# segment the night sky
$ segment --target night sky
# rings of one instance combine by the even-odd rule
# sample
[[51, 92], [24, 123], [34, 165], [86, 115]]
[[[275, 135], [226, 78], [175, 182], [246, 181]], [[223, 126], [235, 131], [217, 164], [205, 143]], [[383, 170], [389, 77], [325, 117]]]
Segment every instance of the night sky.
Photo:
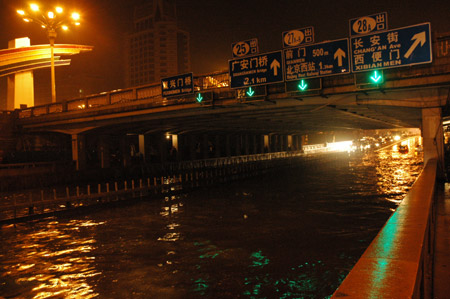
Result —
[[[189, 32], [191, 39], [191, 62], [194, 75], [198, 75], [221, 70], [227, 70], [227, 62], [231, 57], [231, 43], [251, 38], [258, 38], [261, 53], [281, 49], [281, 34], [285, 31], [311, 26], [315, 28], [315, 41], [320, 42], [348, 37], [348, 19], [383, 12], [388, 12], [389, 29], [397, 28], [430, 21], [432, 32], [450, 32], [450, 0], [409, 1], [381, 0], [376, 1], [320, 0], [230, 0], [223, 1], [209, 0], [176, 0], [179, 27]], [[106, 91], [124, 87], [123, 78], [123, 45], [124, 35], [132, 30], [133, 6], [143, 2], [142, 0], [59, 0], [59, 6], [78, 8], [82, 16], [82, 26], [71, 31], [59, 33], [56, 43], [74, 43], [91, 45], [95, 47], [93, 52], [74, 56], [70, 67], [56, 68], [57, 86], [61, 86], [60, 81], [82, 74], [84, 79], [80, 83], [80, 88], [93, 92]], [[0, 0], [0, 48], [7, 48], [8, 41], [15, 38], [29, 36], [32, 44], [41, 44], [48, 43], [45, 32], [36, 25], [23, 22], [16, 14], [16, 9], [26, 6], [29, 2], [13, 0]], [[49, 74], [49, 69], [35, 72], [37, 94], [47, 91], [37, 85], [50, 85], [44, 82]], [[5, 80], [1, 80], [0, 97], [4, 98]]]

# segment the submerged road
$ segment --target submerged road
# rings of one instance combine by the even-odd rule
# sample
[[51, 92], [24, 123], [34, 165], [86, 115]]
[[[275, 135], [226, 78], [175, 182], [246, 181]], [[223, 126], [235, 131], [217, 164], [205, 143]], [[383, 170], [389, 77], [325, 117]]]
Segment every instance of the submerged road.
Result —
[[403, 154], [391, 147], [376, 152], [354, 153], [334, 163], [320, 164], [277, 171], [268, 175], [199, 189], [193, 192], [164, 198], [125, 203], [114, 207], [93, 209], [86, 213], [72, 213], [14, 225], [5, 225], [0, 228], [0, 298], [53, 298], [58, 297], [113, 298], [327, 298], [333, 293], [400, 202], [422, 169], [422, 153], [414, 151], [414, 144], [410, 144], [409, 151]]

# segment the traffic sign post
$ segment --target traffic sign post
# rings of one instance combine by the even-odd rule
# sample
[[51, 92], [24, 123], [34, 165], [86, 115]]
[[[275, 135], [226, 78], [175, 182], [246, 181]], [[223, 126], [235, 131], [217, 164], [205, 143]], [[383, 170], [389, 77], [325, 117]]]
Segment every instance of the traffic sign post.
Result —
[[353, 19], [349, 20], [350, 30], [350, 36], [373, 33], [374, 32], [383, 31], [388, 29], [388, 17], [386, 12], [382, 12], [384, 13], [380, 13], [367, 16]]
[[286, 81], [298, 80], [301, 79], [327, 76], [345, 74], [350, 72], [350, 61], [348, 51], [348, 39], [342, 39], [329, 42], [320, 43], [302, 47], [292, 48], [284, 50], [284, 66], [286, 73]]
[[242, 57], [249, 55], [257, 54], [259, 51], [258, 42], [259, 41], [255, 38], [249, 40], [237, 42], [232, 44], [232, 50], [233, 58]]
[[267, 53], [238, 59], [230, 60], [229, 65], [230, 87], [233, 88], [238, 88], [282, 82], [284, 77], [282, 63], [282, 51], [277, 51], [275, 52]]
[[170, 77], [162, 78], [161, 82], [162, 97], [167, 97], [185, 95], [194, 93], [194, 88], [193, 73], [187, 73]]
[[363, 36], [351, 37], [352, 69], [353, 72], [361, 72], [379, 69], [383, 69], [429, 63], [432, 62], [432, 52], [431, 31], [429, 23], [425, 23], [416, 25], [378, 33]]

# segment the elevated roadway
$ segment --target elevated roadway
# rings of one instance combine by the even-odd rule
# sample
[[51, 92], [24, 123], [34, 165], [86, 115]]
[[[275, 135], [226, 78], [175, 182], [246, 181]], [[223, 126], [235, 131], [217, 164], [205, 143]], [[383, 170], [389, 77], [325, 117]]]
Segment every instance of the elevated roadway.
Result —
[[[228, 73], [224, 72], [194, 77], [194, 84], [196, 91], [213, 93], [213, 101], [209, 104], [198, 104], [194, 95], [168, 98], [162, 97], [160, 83], [108, 92], [46, 105], [17, 110], [18, 118], [16, 124], [23, 134], [37, 134], [56, 132], [72, 135], [72, 144], [81, 135], [113, 135], [120, 136], [131, 135], [168, 134], [176, 136], [194, 134], [233, 134], [302, 136], [318, 132], [407, 128], [421, 128], [427, 143], [433, 144], [442, 129], [440, 124], [442, 116], [447, 114], [447, 108], [450, 97], [450, 33], [434, 36], [433, 49], [433, 62], [430, 64], [384, 70], [384, 83], [379, 86], [362, 86], [358, 85], [354, 74], [333, 76], [322, 78], [322, 90], [303, 93], [286, 93], [284, 83], [267, 85], [267, 95], [257, 98], [239, 98], [236, 91], [228, 87], [229, 83]], [[425, 145], [425, 152], [437, 152]], [[438, 152], [443, 152], [439, 147]]]

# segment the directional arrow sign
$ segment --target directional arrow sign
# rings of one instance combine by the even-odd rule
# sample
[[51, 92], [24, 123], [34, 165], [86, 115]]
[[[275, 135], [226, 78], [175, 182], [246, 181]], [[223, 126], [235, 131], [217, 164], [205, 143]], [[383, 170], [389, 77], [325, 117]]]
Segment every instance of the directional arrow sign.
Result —
[[310, 78], [344, 74], [350, 72], [350, 61], [348, 53], [348, 39], [342, 39], [333, 41], [315, 44], [301, 47], [285, 49], [283, 53], [284, 55], [284, 68], [286, 73], [285, 80], [288, 81], [293, 81], [305, 78]]
[[299, 89], [303, 91], [308, 87], [308, 83], [307, 85], [304, 80], [301, 80], [300, 84], [298, 84]]
[[334, 54], [334, 59], [336, 60], [337, 58], [337, 65], [340, 67], [342, 67], [342, 63], [343, 59], [344, 58], [348, 57], [346, 55], [346, 51], [345, 53], [342, 49], [338, 48]]
[[273, 74], [274, 76], [278, 76], [278, 70], [281, 66], [278, 60], [274, 59], [270, 66], [271, 70], [273, 70]]
[[379, 75], [377, 71], [374, 71], [374, 74], [369, 78], [375, 83], [376, 83], [380, 81], [382, 77], [382, 76]]
[[203, 97], [201, 93], [198, 93], [197, 97], [196, 98], [197, 102], [201, 103], [203, 99]]
[[352, 72], [361, 72], [379, 69], [383, 69], [429, 63], [432, 62], [432, 51], [431, 30], [429, 22], [412, 26], [381, 32], [369, 35], [359, 36], [351, 38], [351, 45], [352, 67]]
[[409, 58], [415, 49], [419, 44], [419, 42], [422, 47], [425, 44], [426, 40], [426, 32], [424, 31], [414, 35], [411, 40], [414, 40], [414, 42], [408, 50], [404, 56], [405, 58]]
[[248, 91], [246, 92], [249, 97], [253, 96], [255, 92], [252, 90], [252, 87], [249, 87]]
[[229, 68], [230, 84], [231, 88], [240, 88], [252, 86], [263, 85], [280, 82], [283, 81], [284, 74], [282, 64], [282, 51], [277, 51], [275, 52], [267, 53], [231, 60], [229, 62]]

